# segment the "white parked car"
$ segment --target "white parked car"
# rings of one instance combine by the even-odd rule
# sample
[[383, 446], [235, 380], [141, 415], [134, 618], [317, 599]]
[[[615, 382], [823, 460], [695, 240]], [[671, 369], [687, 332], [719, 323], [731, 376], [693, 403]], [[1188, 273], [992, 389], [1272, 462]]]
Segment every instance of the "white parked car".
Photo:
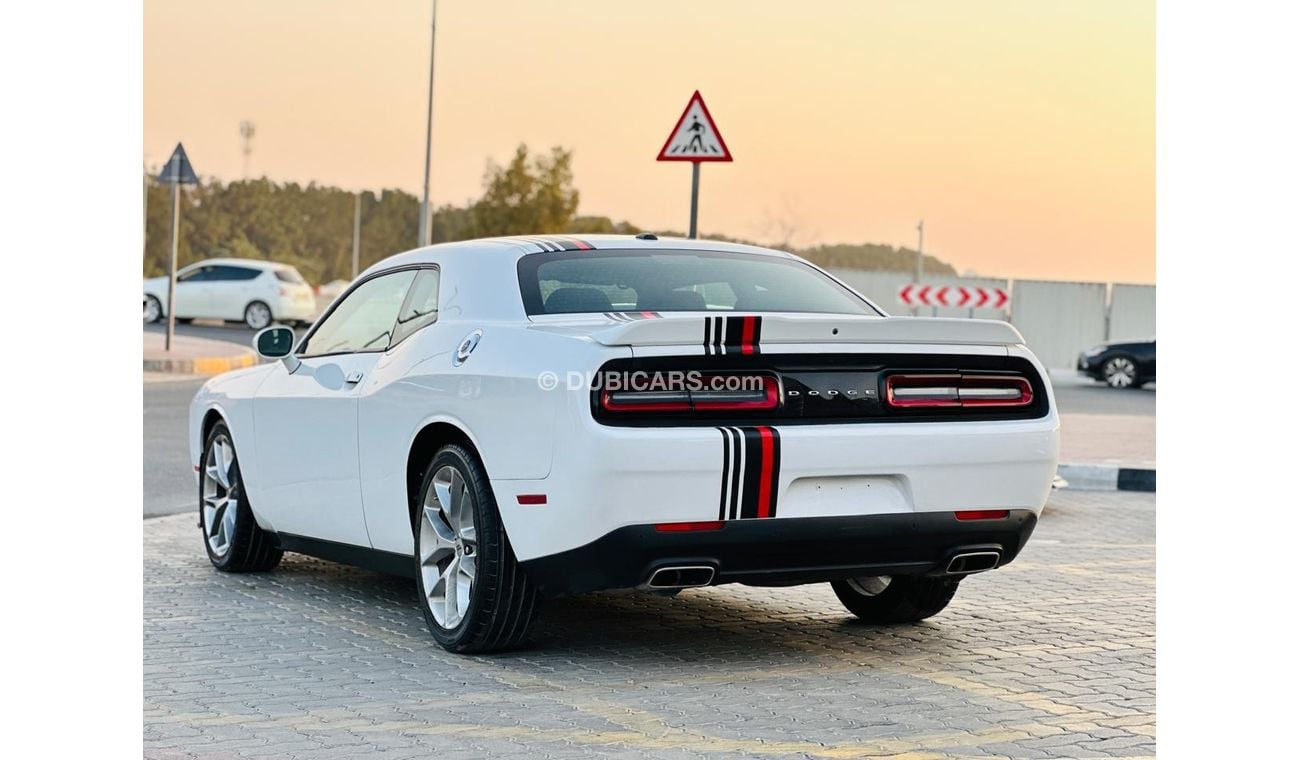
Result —
[[514, 648], [525, 640], [540, 598], [634, 586], [663, 593], [726, 582], [770, 586], [828, 582], [851, 613], [874, 623], [914, 622], [942, 611], [965, 576], [1012, 562], [1036, 525], [1057, 468], [1059, 423], [1047, 375], [1014, 327], [999, 321], [890, 317], [827, 273], [790, 254], [747, 246], [644, 235], [491, 239], [439, 245], [396, 255], [366, 270], [299, 342], [288, 328], [270, 327], [254, 339], [261, 355], [279, 360], [213, 378], [197, 393], [190, 411], [190, 450], [200, 489], [200, 524], [207, 555], [219, 570], [270, 571], [288, 550], [414, 577], [432, 637], [453, 652]]
[[[243, 322], [253, 329], [263, 329], [275, 321], [291, 323], [309, 322], [316, 314], [314, 291], [294, 267], [274, 262], [250, 259], [216, 258], [199, 262], [178, 270], [175, 305], [177, 320], [212, 319]], [[168, 278], [164, 276], [144, 280], [144, 322], [155, 322], [166, 318]]]

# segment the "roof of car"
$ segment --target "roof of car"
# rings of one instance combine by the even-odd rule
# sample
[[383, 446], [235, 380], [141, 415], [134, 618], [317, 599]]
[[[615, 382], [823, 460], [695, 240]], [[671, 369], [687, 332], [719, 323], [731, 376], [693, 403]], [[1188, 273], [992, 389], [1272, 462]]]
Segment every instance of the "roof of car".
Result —
[[594, 250], [687, 250], [767, 255], [784, 258], [795, 258], [791, 253], [750, 245], [713, 240], [670, 237], [642, 237], [630, 235], [568, 235], [547, 234], [488, 238], [444, 243], [415, 249], [386, 258], [369, 268], [367, 273], [399, 266], [434, 262], [436, 258], [448, 255], [499, 255], [513, 260], [527, 255], [552, 252]]
[[212, 258], [192, 263], [189, 267], [211, 265], [229, 265], [244, 266], [252, 268], [267, 269], [288, 268], [293, 265], [279, 262], [265, 260], [245, 258]]

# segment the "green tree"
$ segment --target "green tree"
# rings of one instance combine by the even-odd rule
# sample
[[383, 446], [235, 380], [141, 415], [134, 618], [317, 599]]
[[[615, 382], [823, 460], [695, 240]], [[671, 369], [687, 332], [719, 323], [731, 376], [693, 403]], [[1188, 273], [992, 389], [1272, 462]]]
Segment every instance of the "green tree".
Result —
[[519, 234], [561, 233], [568, 232], [579, 204], [579, 192], [573, 188], [572, 152], [556, 146], [547, 154], [530, 158], [527, 147], [521, 143], [510, 162], [504, 167], [489, 162], [484, 178], [484, 195], [472, 206], [473, 234], [480, 237]]

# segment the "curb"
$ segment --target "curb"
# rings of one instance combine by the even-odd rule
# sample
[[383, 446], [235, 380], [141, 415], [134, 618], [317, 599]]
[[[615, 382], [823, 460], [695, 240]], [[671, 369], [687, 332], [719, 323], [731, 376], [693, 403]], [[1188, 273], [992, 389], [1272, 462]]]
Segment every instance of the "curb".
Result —
[[229, 371], [253, 366], [258, 363], [257, 355], [249, 351], [239, 355], [222, 357], [200, 357], [189, 359], [155, 358], [144, 358], [143, 366], [144, 372], [154, 372], [208, 376], [221, 374]]
[[1156, 492], [1156, 469], [1126, 467], [1117, 465], [1077, 464], [1059, 464], [1057, 472], [1059, 477], [1066, 481], [1065, 488], [1076, 490]]

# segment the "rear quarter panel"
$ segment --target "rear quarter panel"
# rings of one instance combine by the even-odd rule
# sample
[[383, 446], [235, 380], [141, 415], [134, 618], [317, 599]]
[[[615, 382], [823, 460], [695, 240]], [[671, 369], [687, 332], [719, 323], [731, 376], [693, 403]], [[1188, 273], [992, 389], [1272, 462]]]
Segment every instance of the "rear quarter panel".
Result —
[[[568, 371], [594, 369], [609, 358], [631, 355], [627, 349], [610, 349], [584, 339], [556, 335], [529, 328], [526, 323], [476, 323], [470, 320], [450, 320], [429, 325], [392, 350], [374, 370], [373, 383], [361, 397], [360, 454], [367, 525], [374, 548], [407, 554], [413, 551], [406, 477], [407, 457], [416, 438], [428, 424], [448, 422], [466, 433], [477, 449], [493, 483], [544, 479], [551, 473], [553, 457], [566, 455], [556, 444], [557, 413], [567, 394], [563, 386]], [[463, 364], [455, 366], [456, 348], [467, 335], [480, 328], [483, 333], [476, 348]], [[501, 500], [499, 509], [509, 533], [515, 520], [514, 505]], [[538, 377], [547, 372], [556, 373], [558, 388], [544, 388]]]

